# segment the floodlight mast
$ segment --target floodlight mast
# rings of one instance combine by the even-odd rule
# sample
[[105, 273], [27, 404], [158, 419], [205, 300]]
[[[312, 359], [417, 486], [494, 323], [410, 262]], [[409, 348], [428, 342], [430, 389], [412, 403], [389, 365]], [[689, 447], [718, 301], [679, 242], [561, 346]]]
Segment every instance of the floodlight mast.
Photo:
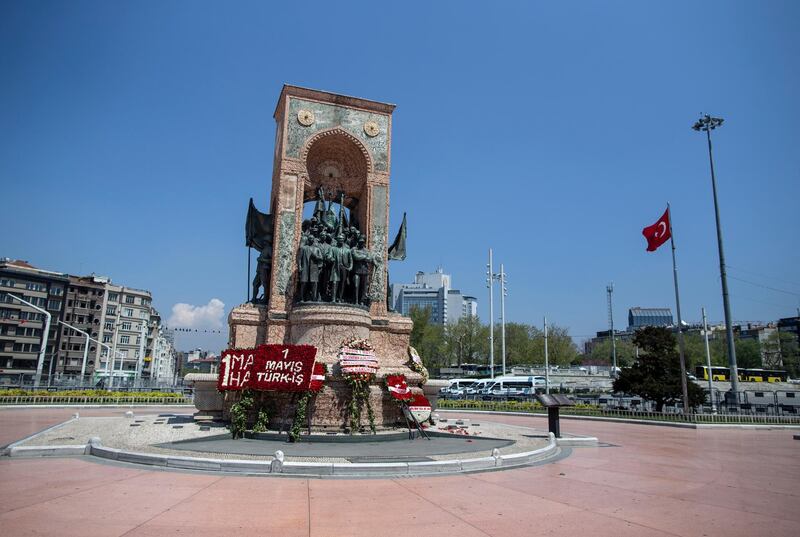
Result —
[[692, 126], [693, 130], [706, 132], [707, 138], [715, 216], [719, 258], [721, 283], [723, 299], [724, 315], [726, 327], [726, 338], [731, 386], [731, 391], [733, 395], [734, 405], [738, 402], [739, 387], [738, 382], [738, 371], [734, 338], [731, 317], [729, 296], [720, 217], [712, 149], [711, 131], [722, 125], [725, 120], [705, 114]]

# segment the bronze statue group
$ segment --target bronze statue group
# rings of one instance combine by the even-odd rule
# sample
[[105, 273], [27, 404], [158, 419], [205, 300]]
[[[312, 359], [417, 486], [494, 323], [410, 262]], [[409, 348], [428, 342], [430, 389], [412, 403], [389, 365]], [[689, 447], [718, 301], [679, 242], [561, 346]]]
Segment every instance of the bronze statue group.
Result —
[[317, 189], [317, 201], [312, 218], [303, 221], [298, 257], [298, 287], [297, 300], [303, 302], [319, 302], [348, 303], [369, 306], [367, 287], [372, 267], [383, 261], [372, 254], [366, 247], [366, 239], [353, 219], [348, 223], [344, 207], [344, 193], [339, 193], [339, 215], [334, 212], [332, 199], [326, 207], [322, 187]]
[[[354, 211], [350, 212], [349, 222], [344, 207], [344, 193], [339, 193], [338, 217], [334, 210], [332, 199], [326, 205], [323, 188], [319, 187], [316, 192], [317, 198], [313, 216], [302, 222], [302, 232], [297, 255], [298, 283], [295, 300], [299, 302], [320, 302], [345, 303], [369, 306], [368, 284], [374, 272], [382, 267], [384, 259], [366, 248], [366, 237], [359, 228]], [[273, 251], [273, 215], [257, 211], [251, 197], [246, 222], [246, 247], [259, 250], [256, 273], [252, 283], [252, 303], [265, 305], [269, 299], [269, 289]], [[397, 236], [387, 252], [388, 260], [403, 260], [406, 256], [406, 217], [404, 213], [403, 221]], [[387, 275], [387, 306], [390, 311]], [[264, 295], [259, 299], [259, 289], [263, 289]]]

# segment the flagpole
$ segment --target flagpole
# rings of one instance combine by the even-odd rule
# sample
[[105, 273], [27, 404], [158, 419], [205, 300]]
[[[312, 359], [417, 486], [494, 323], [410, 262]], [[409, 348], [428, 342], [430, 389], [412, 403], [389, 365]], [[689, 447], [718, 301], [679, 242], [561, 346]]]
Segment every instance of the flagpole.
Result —
[[688, 390], [685, 360], [685, 343], [683, 334], [678, 282], [678, 275], [676, 261], [674, 238], [674, 234], [672, 228], [672, 221], [670, 204], [668, 202], [667, 207], [672, 254], [674, 282], [677, 316], [680, 361], [681, 379], [681, 383], [684, 414], [689, 414]]
[[247, 247], [248, 254], [247, 271], [247, 302], [249, 303], [251, 299], [250, 297], [251, 271], [251, 249], [249, 245]]

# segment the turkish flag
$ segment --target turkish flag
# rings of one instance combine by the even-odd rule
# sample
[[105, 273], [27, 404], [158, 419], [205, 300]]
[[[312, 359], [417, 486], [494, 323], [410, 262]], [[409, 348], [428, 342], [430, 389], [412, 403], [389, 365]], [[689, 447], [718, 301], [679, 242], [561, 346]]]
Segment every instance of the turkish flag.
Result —
[[648, 243], [647, 251], [654, 251], [668, 240], [671, 238], [671, 229], [669, 217], [669, 207], [667, 209], [658, 221], [652, 225], [644, 228], [642, 232]]

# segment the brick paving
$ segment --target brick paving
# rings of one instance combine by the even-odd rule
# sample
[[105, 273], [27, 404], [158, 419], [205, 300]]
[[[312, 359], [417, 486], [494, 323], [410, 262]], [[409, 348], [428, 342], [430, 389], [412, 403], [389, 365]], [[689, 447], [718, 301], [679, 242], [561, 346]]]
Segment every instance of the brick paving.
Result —
[[[0, 534], [5, 535], [114, 536], [175, 535], [272, 535], [291, 536], [393, 535], [503, 536], [514, 535], [713, 536], [799, 536], [800, 532], [800, 444], [789, 430], [698, 430], [640, 425], [563, 420], [563, 432], [596, 436], [608, 447], [575, 448], [570, 456], [557, 462], [529, 468], [458, 476], [362, 480], [327, 480], [226, 476], [171, 472], [101, 464], [85, 458], [37, 459], [0, 459]], [[72, 416], [73, 409], [0, 410], [0, 430], [5, 443]], [[546, 419], [532, 416], [480, 416], [480, 421], [494, 421], [545, 428]], [[112, 415], [125, 409], [85, 409], [80, 415]]]

